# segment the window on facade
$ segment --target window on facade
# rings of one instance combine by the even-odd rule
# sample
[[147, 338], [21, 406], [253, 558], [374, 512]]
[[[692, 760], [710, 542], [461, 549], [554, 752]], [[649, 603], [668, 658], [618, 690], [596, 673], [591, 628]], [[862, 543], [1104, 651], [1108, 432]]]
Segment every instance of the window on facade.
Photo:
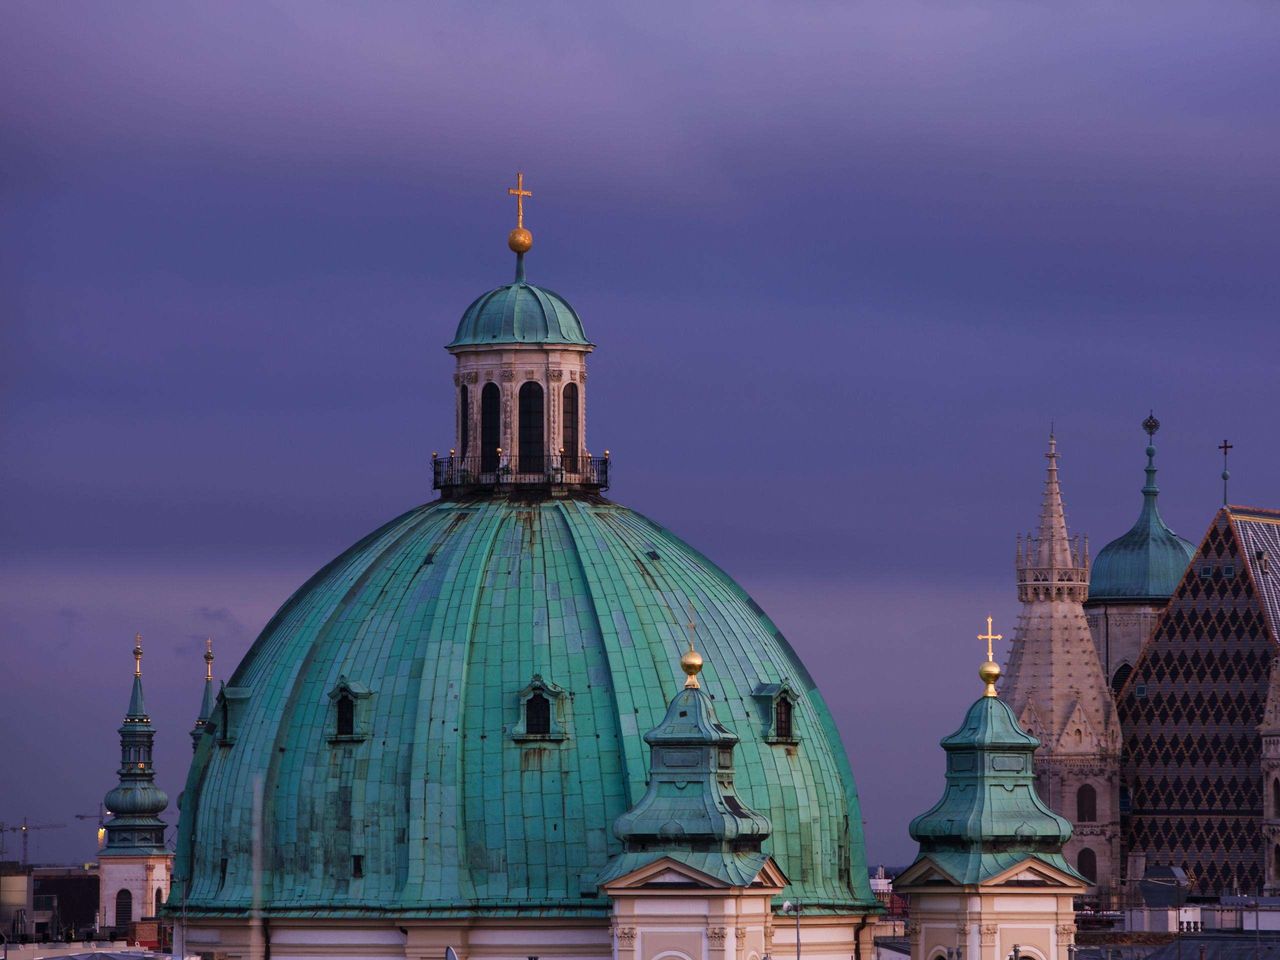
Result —
[[571, 472], [576, 472], [578, 468], [579, 434], [579, 419], [578, 386], [575, 382], [564, 386], [562, 410], [562, 445], [564, 452], [564, 469]]
[[1096, 884], [1097, 880], [1097, 861], [1096, 854], [1090, 848], [1085, 848], [1080, 851], [1077, 860], [1077, 871], [1091, 884]]
[[1274, 778], [1272, 782], [1272, 814], [1274, 818], [1280, 819], [1280, 778]]
[[1095, 788], [1089, 784], [1085, 784], [1078, 789], [1076, 797], [1076, 823], [1091, 823], [1097, 820], [1097, 801]]
[[547, 697], [540, 693], [534, 693], [525, 703], [525, 731], [528, 735], [537, 736], [548, 736], [551, 732], [551, 704]]
[[336, 705], [336, 735], [341, 736], [355, 736], [355, 705], [352, 697], [345, 694], [337, 698]]
[[470, 426], [469, 403], [469, 393], [468, 388], [464, 383], [460, 386], [459, 399], [459, 437], [460, 447], [459, 452], [462, 457], [467, 456], [469, 445], [469, 430]]
[[163, 906], [163, 897], [162, 890], [158, 887], [156, 888], [154, 900], [154, 911], [153, 916], [159, 916]]
[[1126, 683], [1133, 670], [1132, 666], [1127, 663], [1123, 663], [1115, 672], [1112, 679], [1112, 688], [1114, 693], [1118, 694]]
[[122, 927], [133, 922], [133, 899], [131, 891], [123, 889], [116, 894], [115, 903], [115, 927]]
[[792, 739], [794, 735], [793, 728], [793, 706], [790, 700], [785, 696], [779, 696], [775, 703], [774, 736], [780, 739]]
[[519, 426], [518, 445], [519, 471], [525, 473], [534, 473], [544, 471], [544, 394], [540, 384], [530, 381], [523, 384], [518, 392], [519, 410]]
[[497, 471], [499, 460], [499, 450], [501, 443], [501, 393], [497, 384], [489, 383], [482, 389], [481, 402], [481, 471], [486, 472]]
[[1274, 877], [1280, 878], [1280, 845], [1278, 845], [1274, 848], [1273, 855], [1273, 865]]

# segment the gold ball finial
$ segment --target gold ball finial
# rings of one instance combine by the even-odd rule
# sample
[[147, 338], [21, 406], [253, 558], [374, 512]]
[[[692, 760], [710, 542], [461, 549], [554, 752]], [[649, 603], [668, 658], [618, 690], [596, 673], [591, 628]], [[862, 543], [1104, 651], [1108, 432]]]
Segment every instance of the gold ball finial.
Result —
[[1001, 669], [999, 665], [993, 661], [988, 661], [981, 664], [978, 673], [980, 680], [986, 685], [984, 693], [985, 696], [997, 696], [995, 684], [1001, 675]]
[[987, 616], [987, 630], [985, 634], [978, 635], [978, 640], [985, 640], [987, 645], [987, 660], [979, 667], [979, 677], [985, 685], [984, 696], [989, 697], [997, 697], [995, 683], [1001, 674], [1001, 668], [994, 660], [993, 641], [1003, 639], [1002, 635], [993, 633], [993, 617]]
[[533, 238], [531, 232], [527, 229], [523, 227], [517, 227], [510, 232], [508, 239], [508, 245], [511, 250], [518, 254], [522, 254], [526, 253], [531, 249], [533, 242]]
[[703, 658], [692, 646], [681, 658], [680, 662], [681, 668], [687, 676], [684, 688], [695, 689], [701, 687], [697, 677], [703, 667]]

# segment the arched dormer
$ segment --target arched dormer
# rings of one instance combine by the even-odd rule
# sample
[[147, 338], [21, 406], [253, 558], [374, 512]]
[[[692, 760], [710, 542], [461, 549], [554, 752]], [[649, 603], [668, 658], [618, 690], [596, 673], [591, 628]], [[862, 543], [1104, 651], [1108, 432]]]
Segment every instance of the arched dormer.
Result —
[[368, 713], [364, 703], [371, 695], [372, 691], [361, 683], [349, 681], [343, 674], [333, 689], [329, 692], [328, 697], [331, 703], [329, 728], [330, 732], [329, 739], [331, 743], [358, 742], [368, 738]]
[[571, 697], [563, 688], [546, 680], [539, 674], [535, 674], [530, 681], [517, 695], [518, 718], [511, 730], [512, 739], [519, 741], [560, 741], [567, 738], [567, 721], [568, 707]]
[[799, 701], [798, 694], [785, 682], [780, 683], [759, 684], [753, 692], [753, 696], [760, 705], [763, 716], [763, 738], [766, 742], [782, 744], [795, 744], [799, 742], [798, 715], [796, 708]]

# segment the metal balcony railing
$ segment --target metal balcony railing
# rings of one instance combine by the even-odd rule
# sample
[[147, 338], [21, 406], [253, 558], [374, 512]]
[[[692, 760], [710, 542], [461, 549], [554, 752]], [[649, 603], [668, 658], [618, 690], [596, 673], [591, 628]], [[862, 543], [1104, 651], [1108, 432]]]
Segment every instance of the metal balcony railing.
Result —
[[604, 457], [561, 455], [538, 458], [517, 458], [500, 451], [486, 456], [461, 456], [433, 457], [433, 488], [446, 494], [500, 488], [531, 487], [574, 487], [597, 491], [608, 490], [611, 459], [607, 452]]

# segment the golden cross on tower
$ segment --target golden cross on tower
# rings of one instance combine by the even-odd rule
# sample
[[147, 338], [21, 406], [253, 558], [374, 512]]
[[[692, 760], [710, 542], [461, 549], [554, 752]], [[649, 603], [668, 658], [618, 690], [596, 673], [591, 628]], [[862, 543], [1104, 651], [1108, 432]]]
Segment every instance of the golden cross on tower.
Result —
[[142, 642], [142, 637], [139, 631], [135, 638], [135, 646], [133, 652], [135, 660], [135, 676], [141, 676], [141, 663], [143, 655]]
[[513, 188], [508, 188], [508, 194], [517, 198], [517, 229], [523, 228], [523, 201], [526, 197], [531, 198], [533, 194], [523, 188], [523, 172], [517, 171], [517, 185]]
[[206, 651], [204, 655], [204, 659], [206, 663], [206, 681], [212, 681], [212, 666], [214, 661], [213, 646], [213, 642], [211, 637], [206, 639]]
[[998, 695], [995, 686], [995, 681], [999, 678], [1001, 671], [999, 666], [994, 660], [993, 641], [1003, 639], [1003, 635], [993, 633], [993, 617], [987, 616], [987, 630], [985, 634], [978, 635], [978, 639], [987, 641], [987, 660], [980, 666], [979, 676], [985, 685], [984, 697], [994, 697]]
[[994, 663], [993, 648], [992, 643], [996, 640], [1002, 640], [1004, 636], [992, 633], [993, 620], [993, 616], [987, 616], [987, 633], [983, 635], [978, 635], [977, 639], [983, 640], [987, 641], [987, 660]]

